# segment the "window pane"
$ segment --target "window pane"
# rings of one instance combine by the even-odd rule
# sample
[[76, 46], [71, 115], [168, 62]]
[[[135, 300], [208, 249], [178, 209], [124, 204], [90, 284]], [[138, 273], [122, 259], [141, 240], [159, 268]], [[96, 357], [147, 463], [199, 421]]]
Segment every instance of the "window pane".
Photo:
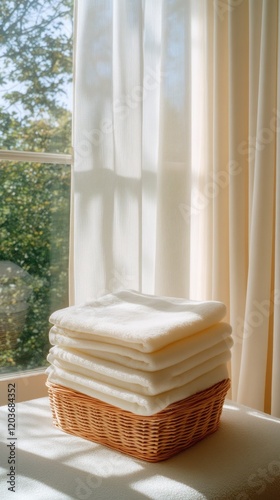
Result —
[[48, 320], [51, 313], [56, 309], [68, 306], [68, 260], [69, 238], [70, 176], [70, 165], [59, 165], [1, 162], [0, 167], [0, 373], [46, 366], [46, 356], [49, 349], [48, 334], [50, 326]]
[[1, 0], [0, 19], [1, 32], [0, 39], [0, 149], [45, 152], [69, 153], [71, 144], [71, 112], [72, 90], [72, 34], [73, 0]]

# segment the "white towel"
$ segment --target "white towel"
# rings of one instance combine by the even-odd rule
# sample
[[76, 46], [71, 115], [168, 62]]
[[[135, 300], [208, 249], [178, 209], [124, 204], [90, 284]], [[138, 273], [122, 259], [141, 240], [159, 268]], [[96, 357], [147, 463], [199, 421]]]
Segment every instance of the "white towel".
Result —
[[192, 301], [184, 299], [151, 296], [128, 290], [106, 295], [97, 300], [78, 306], [73, 306], [54, 312], [50, 318], [50, 322], [55, 325], [68, 330], [92, 334], [93, 340], [107, 339], [105, 341], [129, 347], [144, 352], [153, 352], [160, 349], [169, 344], [192, 335], [217, 323], [226, 315], [226, 308], [223, 303], [215, 301]]
[[89, 334], [73, 332], [55, 327], [52, 327], [49, 334], [50, 343], [55, 346], [56, 345], [69, 349], [73, 349], [95, 357], [114, 362], [124, 366], [145, 371], [157, 371], [172, 366], [193, 356], [208, 348], [212, 347], [221, 342], [226, 346], [230, 348], [232, 346], [231, 333], [231, 326], [225, 323], [219, 323], [209, 328], [191, 336], [173, 343], [159, 350], [152, 353], [146, 353], [127, 347], [109, 343], [87, 340], [92, 336]]
[[230, 359], [230, 348], [225, 348], [225, 344], [222, 342], [214, 346], [205, 350], [189, 359], [167, 368], [156, 372], [146, 372], [125, 367], [109, 361], [103, 360], [86, 355], [77, 351], [67, 350], [61, 348], [57, 346], [51, 349], [47, 358], [50, 363], [65, 370], [71, 371], [108, 384], [130, 390], [142, 395], [156, 395], [183, 385], [224, 363]]
[[156, 396], [143, 396], [124, 389], [111, 386], [107, 384], [96, 381], [84, 376], [61, 369], [52, 365], [47, 370], [49, 383], [61, 385], [98, 399], [113, 405], [121, 409], [129, 411], [135, 414], [147, 416], [154, 414], [162, 410], [171, 404], [210, 387], [215, 384], [229, 377], [226, 364], [223, 364], [213, 370], [185, 385], [179, 388], [168, 391]]

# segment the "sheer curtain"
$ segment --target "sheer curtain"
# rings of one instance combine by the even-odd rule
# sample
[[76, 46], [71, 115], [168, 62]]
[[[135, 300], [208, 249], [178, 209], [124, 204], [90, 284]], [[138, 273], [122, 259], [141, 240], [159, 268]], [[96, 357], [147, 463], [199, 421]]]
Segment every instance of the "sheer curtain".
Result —
[[224, 301], [228, 309], [228, 320], [232, 324], [234, 343], [231, 367], [232, 399], [280, 417], [280, 246], [279, 85], [280, 51], [278, 40], [280, 8], [278, 0], [188, 0], [77, 0], [76, 5], [74, 139], [75, 162], [73, 171], [71, 269], [70, 293], [72, 303], [78, 303], [121, 288], [133, 288], [147, 293]]

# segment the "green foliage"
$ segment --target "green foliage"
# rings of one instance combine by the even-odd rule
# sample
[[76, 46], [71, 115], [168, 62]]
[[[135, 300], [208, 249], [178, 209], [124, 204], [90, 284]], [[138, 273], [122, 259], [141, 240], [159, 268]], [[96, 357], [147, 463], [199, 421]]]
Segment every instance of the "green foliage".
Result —
[[71, 114], [69, 110], [60, 107], [60, 115], [55, 122], [50, 115], [49, 119], [41, 118], [37, 120], [33, 119], [29, 119], [25, 121], [20, 121], [15, 117], [13, 113], [0, 112], [0, 128], [1, 132], [0, 139], [0, 149], [29, 151], [38, 152], [71, 153]]
[[[70, 143], [71, 115], [67, 109], [68, 105], [67, 96], [72, 78], [72, 20], [73, 0], [1, 0], [0, 27], [0, 60], [2, 68], [0, 82], [1, 97], [0, 124], [0, 148], [34, 151], [45, 151], [62, 153], [70, 151]], [[33, 136], [36, 128], [36, 137]]]
[[1, 244], [0, 249], [0, 261], [10, 260], [29, 273], [32, 292], [29, 302], [27, 321], [15, 351], [3, 351], [0, 359], [2, 366], [14, 366], [28, 368], [41, 365], [44, 361], [49, 346], [47, 333], [49, 329], [48, 317], [54, 309], [67, 306], [68, 300], [68, 271], [69, 211], [70, 185], [70, 167], [61, 165], [17, 164], [10, 164], [5, 162], [0, 168], [0, 196], [1, 202], [0, 235]]
[[1, 0], [0, 56], [4, 63], [5, 71], [1, 73], [2, 85], [7, 83], [8, 89], [4, 98], [12, 104], [20, 103], [24, 105], [25, 114], [33, 115], [45, 111], [49, 114], [49, 110], [59, 109], [61, 94], [65, 93], [65, 84], [71, 82], [72, 74], [72, 21], [73, 0]]
[[[71, 115], [67, 101], [67, 96], [72, 78], [72, 20], [73, 0], [1, 0], [0, 25], [0, 62], [2, 69], [0, 79], [0, 149], [65, 153], [71, 152]], [[0, 371], [33, 368], [46, 364], [46, 355], [49, 348], [48, 333], [50, 326], [48, 320], [51, 311], [68, 305], [68, 259], [69, 237], [70, 165], [52, 165], [3, 161], [0, 165], [0, 261], [11, 261], [29, 273], [32, 292], [28, 300], [28, 310], [24, 329], [19, 336], [15, 349], [7, 348], [0, 353]]]

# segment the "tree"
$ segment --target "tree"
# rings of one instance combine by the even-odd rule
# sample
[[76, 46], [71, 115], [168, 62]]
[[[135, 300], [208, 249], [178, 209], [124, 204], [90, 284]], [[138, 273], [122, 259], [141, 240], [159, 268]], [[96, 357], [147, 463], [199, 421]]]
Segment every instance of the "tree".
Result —
[[[1, 76], [0, 81], [0, 148], [40, 152], [71, 152], [71, 113], [66, 98], [72, 78], [72, 18], [73, 0], [1, 0], [0, 45]], [[46, 363], [46, 354], [49, 348], [48, 337], [49, 324], [48, 319], [51, 310], [68, 305], [68, 259], [70, 176], [70, 167], [63, 165], [47, 165], [31, 163], [14, 163], [6, 161], [0, 164], [0, 261], [7, 260], [14, 262], [30, 274], [32, 286], [27, 319], [16, 349], [4, 349], [0, 358], [1, 371], [5, 371], [9, 368], [32, 368]]]
[[[4, 149], [33, 150], [38, 151], [67, 152], [70, 148], [71, 137], [69, 133], [71, 114], [66, 104], [67, 91], [72, 80], [72, 20], [73, 0], [1, 0], [0, 47], [1, 74], [0, 83], [3, 93], [1, 101], [0, 122], [0, 147]], [[37, 141], [32, 140], [34, 129], [36, 129]], [[53, 141], [47, 139], [55, 137]]]

